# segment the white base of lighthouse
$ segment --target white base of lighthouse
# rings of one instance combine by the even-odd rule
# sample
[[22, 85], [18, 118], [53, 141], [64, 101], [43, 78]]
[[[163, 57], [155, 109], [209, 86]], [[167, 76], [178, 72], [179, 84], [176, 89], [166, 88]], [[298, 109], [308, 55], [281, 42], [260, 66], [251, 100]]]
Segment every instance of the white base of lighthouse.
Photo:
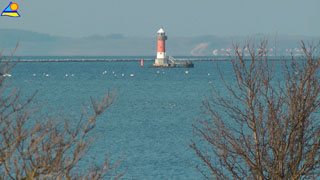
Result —
[[155, 60], [155, 64], [153, 66], [165, 67], [169, 66], [168, 61], [168, 59], [166, 57], [166, 53], [164, 52], [157, 52], [157, 58]]
[[155, 59], [155, 64], [153, 64], [153, 66], [158, 67], [165, 67], [169, 66], [168, 61], [165, 57], [165, 59], [157, 59], [159, 58]]

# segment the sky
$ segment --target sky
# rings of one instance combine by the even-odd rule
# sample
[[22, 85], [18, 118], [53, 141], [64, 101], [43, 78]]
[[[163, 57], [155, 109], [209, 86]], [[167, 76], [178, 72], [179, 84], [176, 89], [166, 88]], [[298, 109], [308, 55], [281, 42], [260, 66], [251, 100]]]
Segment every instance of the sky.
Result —
[[[11, 28], [27, 30], [54, 35], [73, 37], [83, 37], [97, 34], [101, 35], [116, 34], [122, 34], [126, 36], [153, 37], [160, 27], [163, 27], [168, 35], [178, 37], [189, 37], [205, 35], [230, 36], [245, 36], [258, 33], [271, 34], [275, 33], [293, 35], [320, 36], [320, 0], [66, 0], [16, 0], [12, 2], [18, 3], [20, 18], [12, 18], [0, 16], [0, 28]], [[0, 0], [0, 11], [4, 10], [12, 0]]]

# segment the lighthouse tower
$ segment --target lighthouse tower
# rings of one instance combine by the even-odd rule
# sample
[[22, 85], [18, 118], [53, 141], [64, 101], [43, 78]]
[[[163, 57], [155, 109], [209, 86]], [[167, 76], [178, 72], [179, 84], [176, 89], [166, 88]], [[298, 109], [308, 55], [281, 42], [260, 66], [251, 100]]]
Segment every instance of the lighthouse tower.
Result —
[[163, 28], [160, 28], [157, 33], [156, 40], [157, 38], [157, 56], [155, 60], [155, 64], [152, 66], [159, 67], [167, 67], [168, 65], [168, 61], [166, 57], [165, 44], [165, 40], [167, 40], [167, 36], [166, 36], [164, 31]]

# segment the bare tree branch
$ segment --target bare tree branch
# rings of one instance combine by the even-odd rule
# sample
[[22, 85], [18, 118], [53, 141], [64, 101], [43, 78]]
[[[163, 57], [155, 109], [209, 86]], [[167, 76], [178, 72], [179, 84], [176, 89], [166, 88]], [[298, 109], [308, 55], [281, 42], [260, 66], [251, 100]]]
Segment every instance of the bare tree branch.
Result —
[[[235, 58], [230, 57], [234, 73], [234, 83], [227, 82], [219, 68], [221, 81], [225, 88], [224, 94], [213, 87], [213, 94], [203, 102], [203, 110], [208, 119], [201, 119], [193, 126], [195, 137], [191, 142], [190, 146], [204, 164], [196, 167], [206, 179], [315, 179], [320, 176], [320, 125], [319, 121], [320, 109], [320, 58], [314, 54], [319, 45], [315, 46], [311, 43], [307, 45], [302, 41], [301, 46], [305, 57], [298, 60], [293, 58], [289, 61], [283, 61], [279, 71], [275, 71], [275, 64], [267, 59], [268, 52], [267, 41], [263, 40], [257, 49], [254, 44], [249, 42], [241, 49], [238, 44], [233, 44]], [[250, 60], [245, 59], [246, 52], [249, 56]], [[219, 159], [218, 163], [212, 159]]]

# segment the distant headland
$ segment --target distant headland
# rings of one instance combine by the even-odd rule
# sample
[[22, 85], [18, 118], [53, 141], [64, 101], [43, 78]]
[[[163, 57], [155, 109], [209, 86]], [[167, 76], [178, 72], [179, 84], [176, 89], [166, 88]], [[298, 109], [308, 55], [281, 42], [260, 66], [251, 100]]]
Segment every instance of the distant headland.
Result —
[[[0, 48], [5, 55], [10, 53], [11, 50], [15, 47], [17, 42], [19, 42], [19, 47], [17, 50], [15, 55], [22, 56], [154, 56], [156, 47], [154, 37], [132, 37], [119, 34], [95, 35], [79, 38], [75, 38], [56, 36], [43, 33], [14, 29], [0, 29], [0, 40], [1, 38]], [[192, 56], [196, 57], [201, 56], [219, 57], [227, 54], [228, 49], [232, 49], [232, 41], [237, 42], [243, 42], [249, 38], [242, 36], [228, 37], [224, 37], [213, 35], [203, 35], [205, 36], [185, 37], [170, 37], [170, 42], [166, 43], [167, 49], [167, 54], [174, 56]], [[277, 35], [255, 34], [249, 37], [258, 41], [265, 38], [269, 39], [270, 51], [277, 50], [277, 55], [282, 56], [290, 55], [291, 51], [294, 55], [298, 55], [302, 53], [299, 47], [299, 40], [310, 41], [320, 41], [320, 37], [301, 36], [289, 35]], [[273, 44], [276, 36], [277, 43]]]

